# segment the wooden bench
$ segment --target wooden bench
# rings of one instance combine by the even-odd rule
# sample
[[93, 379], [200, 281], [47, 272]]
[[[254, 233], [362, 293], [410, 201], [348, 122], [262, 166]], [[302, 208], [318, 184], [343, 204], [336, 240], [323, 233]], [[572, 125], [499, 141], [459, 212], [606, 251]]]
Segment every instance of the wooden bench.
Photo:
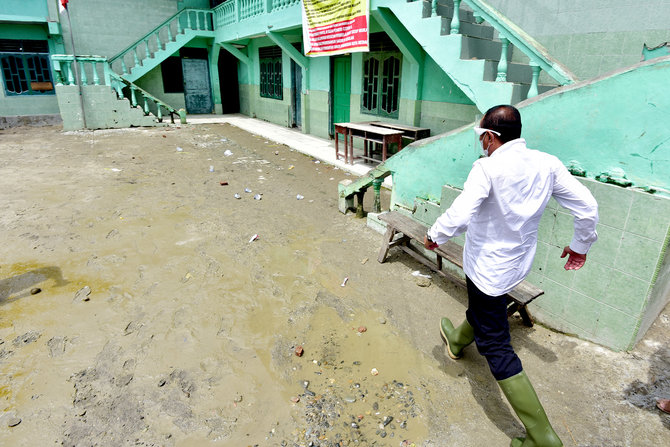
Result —
[[[379, 253], [378, 260], [381, 264], [386, 260], [390, 248], [397, 246], [418, 261], [437, 273], [461, 286], [466, 288], [466, 283], [463, 278], [442, 269], [442, 260], [445, 259], [462, 269], [463, 248], [451, 240], [435, 248], [436, 262], [431, 261], [421, 252], [410, 244], [412, 240], [417, 241], [423, 248], [424, 240], [428, 227], [397, 211], [392, 211], [378, 215], [378, 218], [387, 224], [387, 229], [382, 246]], [[544, 291], [525, 281], [524, 281], [507, 294], [508, 302], [507, 314], [510, 316], [518, 311], [525, 325], [531, 327], [533, 326], [533, 320], [526, 306], [533, 300], [544, 293]], [[399, 233], [400, 237], [396, 238]]]

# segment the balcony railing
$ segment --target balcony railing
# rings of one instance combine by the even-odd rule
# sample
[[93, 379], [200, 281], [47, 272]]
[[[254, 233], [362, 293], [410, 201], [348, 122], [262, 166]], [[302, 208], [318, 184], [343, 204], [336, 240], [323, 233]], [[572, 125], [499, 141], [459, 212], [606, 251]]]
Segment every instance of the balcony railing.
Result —
[[283, 9], [296, 4], [300, 3], [300, 0], [228, 0], [213, 9], [215, 25], [216, 27], [233, 24], [265, 13]]

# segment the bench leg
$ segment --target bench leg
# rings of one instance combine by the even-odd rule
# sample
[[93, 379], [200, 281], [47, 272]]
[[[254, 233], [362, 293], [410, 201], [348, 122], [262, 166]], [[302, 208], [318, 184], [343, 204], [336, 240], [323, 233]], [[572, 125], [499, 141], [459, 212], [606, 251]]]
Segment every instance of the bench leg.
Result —
[[396, 229], [389, 225], [386, 231], [384, 238], [383, 243], [378, 256], [378, 262], [381, 263], [385, 262], [385, 260], [388, 254], [390, 241], [392, 241], [396, 233]]
[[507, 310], [507, 316], [511, 317], [517, 310], [522, 319], [523, 324], [528, 327], [533, 327], [534, 324], [531, 316], [526, 306], [525, 305], [521, 305], [510, 298], [507, 299], [509, 304]]
[[534, 324], [531, 316], [527, 308], [527, 306], [520, 306], [518, 310], [524, 324], [528, 327], [533, 327]]

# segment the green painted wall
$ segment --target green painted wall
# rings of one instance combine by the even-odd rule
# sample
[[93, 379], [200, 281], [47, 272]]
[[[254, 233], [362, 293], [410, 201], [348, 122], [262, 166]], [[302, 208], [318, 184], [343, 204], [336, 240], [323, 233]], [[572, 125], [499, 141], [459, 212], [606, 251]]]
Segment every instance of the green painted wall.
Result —
[[[57, 100], [55, 95], [39, 95], [7, 96], [5, 92], [4, 74], [0, 70], [0, 116], [46, 115], [58, 114], [59, 110]], [[56, 52], [59, 40], [49, 35], [47, 25], [45, 24], [0, 23], [0, 39], [18, 39], [47, 40], [52, 54]]]
[[[540, 224], [538, 251], [529, 280], [545, 290], [546, 295], [537, 299], [532, 306], [533, 313], [547, 325], [617, 349], [629, 349], [640, 339], [661, 310], [670, 300], [670, 262], [667, 254], [670, 237], [670, 135], [664, 121], [657, 117], [670, 114], [670, 93], [663, 87], [670, 76], [670, 57], [646, 62], [592, 82], [584, 82], [549, 93], [519, 104], [524, 125], [522, 134], [530, 146], [558, 156], [567, 165], [577, 162], [591, 179], [579, 179], [591, 190], [599, 204], [600, 220], [598, 227], [599, 239], [590, 252], [586, 269], [575, 272], [565, 272], [559, 257], [562, 247], [571, 241], [572, 216], [551, 201]], [[440, 204], [441, 210], [445, 210], [458, 192], [449, 187], [461, 188], [473, 163], [479, 155], [479, 144], [470, 126], [409, 146], [384, 164], [393, 172], [392, 207], [412, 210], [418, 198]], [[637, 187], [654, 186], [657, 194], [592, 181], [601, 171], [621, 169]], [[430, 225], [435, 218], [435, 213], [423, 211], [416, 216]]]
[[46, 22], [49, 15], [49, 9], [47, 5], [47, 0], [2, 0], [0, 3], [0, 20], [5, 21], [23, 21]]
[[[546, 292], [530, 304], [531, 312], [536, 319], [553, 328], [619, 350], [631, 349], [642, 336], [670, 299], [670, 264], [667, 253], [670, 230], [670, 199], [585, 179], [579, 179], [591, 192], [599, 203], [600, 222], [597, 227], [599, 238], [588, 254], [586, 266], [578, 271], [564, 271], [565, 259], [560, 258], [563, 247], [570, 242], [573, 232], [573, 217], [552, 198], [548, 204], [539, 226], [537, 250], [531, 272], [526, 279]], [[419, 201], [413, 217], [429, 225], [449, 207], [461, 190], [444, 186], [441, 196], [439, 208]], [[462, 236], [454, 240], [463, 246], [464, 240]], [[462, 270], [454, 272], [462, 276]]]

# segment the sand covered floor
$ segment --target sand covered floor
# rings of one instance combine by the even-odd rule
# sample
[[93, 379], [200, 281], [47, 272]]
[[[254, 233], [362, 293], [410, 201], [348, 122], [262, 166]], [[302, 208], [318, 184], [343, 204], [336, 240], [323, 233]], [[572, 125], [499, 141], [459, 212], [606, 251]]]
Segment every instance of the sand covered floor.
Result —
[[[396, 250], [384, 265], [376, 261], [382, 237], [354, 216], [337, 211], [337, 183], [349, 174], [272, 141], [220, 123], [167, 128], [69, 132], [53, 127], [0, 130], [0, 192], [3, 247], [0, 262], [0, 445], [7, 446], [441, 446], [505, 446], [524, 431], [473, 345], [459, 362], [448, 359], [437, 328], [441, 315], [463, 320], [466, 302], [465, 292], [441, 278], [424, 279], [411, 272], [430, 273]], [[654, 409], [656, 397], [670, 397], [670, 320], [667, 307], [642, 342], [631, 353], [618, 353], [541, 327], [525, 328], [516, 316], [511, 319], [513, 342], [555, 428], [566, 446], [641, 446], [668, 445], [670, 417]]]

